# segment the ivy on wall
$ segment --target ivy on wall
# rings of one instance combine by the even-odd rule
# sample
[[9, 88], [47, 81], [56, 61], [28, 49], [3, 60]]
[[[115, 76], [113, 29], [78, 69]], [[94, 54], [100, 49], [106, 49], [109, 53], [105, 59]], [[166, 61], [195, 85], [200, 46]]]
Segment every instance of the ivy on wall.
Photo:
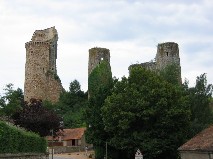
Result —
[[88, 83], [88, 85], [89, 95], [92, 96], [98, 93], [99, 89], [102, 88], [106, 87], [107, 85], [111, 85], [112, 83], [112, 75], [110, 65], [107, 61], [103, 60], [104, 61], [101, 61], [99, 65], [93, 70], [89, 76]]
[[107, 141], [108, 135], [104, 129], [104, 125], [102, 120], [101, 109], [103, 105], [104, 101], [110, 93], [110, 91], [113, 85], [113, 81], [112, 76], [110, 65], [106, 60], [102, 60], [99, 65], [96, 66], [90, 74], [89, 77], [88, 85], [89, 97], [89, 106], [87, 111], [86, 112], [86, 119], [88, 127], [88, 128], [86, 132], [86, 138], [88, 143], [92, 143], [94, 147], [96, 159], [100, 159], [104, 158], [104, 154], [103, 152], [105, 151], [104, 146], [106, 139]]

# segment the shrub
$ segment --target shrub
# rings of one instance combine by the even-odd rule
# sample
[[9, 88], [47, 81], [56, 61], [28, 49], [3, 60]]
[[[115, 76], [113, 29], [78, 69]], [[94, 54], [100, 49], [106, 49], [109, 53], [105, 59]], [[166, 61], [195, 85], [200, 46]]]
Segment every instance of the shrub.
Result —
[[47, 144], [45, 139], [34, 133], [30, 132], [28, 132], [15, 126], [8, 124], [7, 124], [4, 122], [0, 121], [0, 153], [29, 153], [27, 152], [34, 153], [45, 153], [46, 151]]

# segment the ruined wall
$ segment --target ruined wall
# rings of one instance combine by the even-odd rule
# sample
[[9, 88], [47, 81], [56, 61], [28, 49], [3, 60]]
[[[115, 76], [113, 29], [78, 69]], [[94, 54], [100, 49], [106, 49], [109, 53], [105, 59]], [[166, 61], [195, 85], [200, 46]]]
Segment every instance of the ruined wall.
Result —
[[138, 66], [142, 66], [142, 67], [152, 71], [155, 70], [156, 70], [156, 62], [144, 62], [146, 63], [136, 64], [130, 65], [128, 69], [131, 70], [132, 67]]
[[59, 78], [54, 78], [59, 76], [57, 76], [56, 64], [57, 52], [57, 45], [58, 35], [56, 30], [55, 27], [54, 27], [43, 30], [39, 30], [35, 31], [32, 38], [30, 42], [25, 43], [26, 53], [25, 75], [24, 96], [25, 101], [29, 101], [32, 97], [33, 98], [44, 100], [48, 100], [52, 102], [54, 102], [58, 101], [60, 94], [62, 90], [63, 89]]
[[157, 53], [155, 58], [155, 62], [147, 62], [139, 64], [134, 64], [130, 66], [129, 65], [129, 70], [131, 70], [131, 68], [138, 65], [143, 67], [149, 70], [158, 72], [158, 71], [163, 69], [167, 66], [172, 64], [176, 64], [179, 68], [180, 72], [179, 71], [179, 76], [177, 77], [180, 82], [181, 82], [181, 68], [180, 64], [179, 49], [178, 44], [173, 42], [165, 42], [167, 43], [162, 43], [158, 44], [157, 49]]
[[106, 62], [110, 63], [110, 53], [109, 49], [103, 48], [97, 48], [97, 47], [89, 49], [89, 55], [88, 70], [88, 76], [96, 66], [103, 60], [108, 61]]

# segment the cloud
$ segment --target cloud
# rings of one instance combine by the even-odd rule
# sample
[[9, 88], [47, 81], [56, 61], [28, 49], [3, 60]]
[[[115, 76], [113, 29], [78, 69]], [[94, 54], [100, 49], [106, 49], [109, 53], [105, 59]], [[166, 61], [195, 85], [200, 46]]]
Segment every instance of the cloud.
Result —
[[10, 82], [15, 84], [15, 86], [23, 88], [24, 82], [25, 49], [24, 44], [30, 40], [32, 35], [35, 30], [43, 29], [55, 26], [59, 33], [57, 66], [59, 75], [65, 88], [68, 89], [69, 84], [73, 79], [78, 79], [85, 91], [87, 88], [87, 78], [88, 50], [93, 47], [102, 47], [110, 49], [111, 55], [111, 63], [113, 75], [117, 77], [128, 76], [128, 66], [133, 63], [140, 63], [152, 60], [155, 56], [157, 49], [156, 44], [169, 41], [177, 42], [180, 48], [180, 52], [182, 69], [182, 78], [186, 77], [191, 81], [195, 80], [196, 76], [206, 72], [210, 83], [213, 83], [212, 69], [212, 55], [213, 49], [212, 45], [213, 23], [212, 13], [213, 3], [211, 0], [179, 0], [175, 1], [161, 0], [156, 0], [152, 1], [146, 0], [91, 0], [87, 1], [83, 0], [39, 0], [35, 1], [23, 0], [16, 0], [12, 1], [0, 0], [0, 21], [2, 25], [0, 27], [1, 56], [0, 67], [5, 69], [0, 70], [4, 78], [0, 79], [0, 84], [4, 85]]

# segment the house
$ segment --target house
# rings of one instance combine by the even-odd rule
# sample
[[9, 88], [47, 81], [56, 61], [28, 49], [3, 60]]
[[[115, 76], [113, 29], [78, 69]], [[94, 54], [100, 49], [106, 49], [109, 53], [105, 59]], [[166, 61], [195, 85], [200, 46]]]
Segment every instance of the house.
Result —
[[180, 147], [178, 149], [180, 153], [181, 157], [181, 159], [213, 159], [213, 125], [208, 128], [207, 128], [201, 132], [184, 144]]
[[80, 149], [84, 149], [87, 144], [86, 145], [85, 136], [85, 132], [86, 128], [76, 128], [72, 129], [64, 129], [57, 132], [57, 136], [53, 138], [53, 140], [52, 141], [52, 136], [48, 136], [46, 137], [48, 141], [48, 146], [51, 147], [52, 147], [52, 144], [55, 147], [71, 147]]

